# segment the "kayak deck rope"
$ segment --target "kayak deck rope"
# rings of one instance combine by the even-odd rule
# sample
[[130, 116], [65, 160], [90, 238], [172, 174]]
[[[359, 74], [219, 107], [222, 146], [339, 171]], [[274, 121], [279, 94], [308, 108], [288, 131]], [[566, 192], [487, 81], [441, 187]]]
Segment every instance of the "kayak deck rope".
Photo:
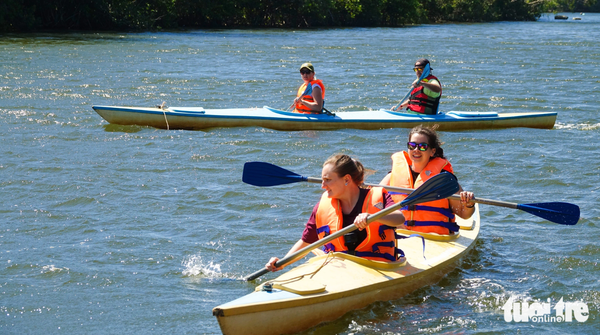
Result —
[[333, 252], [329, 252], [323, 263], [315, 271], [308, 273], [304, 274], [294, 277], [283, 280], [279, 280], [275, 279], [265, 282], [263, 286], [262, 290], [270, 292], [272, 289], [274, 283], [289, 283], [298, 281], [302, 279], [306, 276], [310, 275], [309, 279], [311, 279], [326, 265], [333, 260]]
[[163, 101], [161, 105], [157, 105], [157, 108], [161, 109], [162, 112], [164, 117], [167, 129], [168, 130], [170, 130], [169, 124], [167, 119], [165, 109], [166, 105], [166, 101]]

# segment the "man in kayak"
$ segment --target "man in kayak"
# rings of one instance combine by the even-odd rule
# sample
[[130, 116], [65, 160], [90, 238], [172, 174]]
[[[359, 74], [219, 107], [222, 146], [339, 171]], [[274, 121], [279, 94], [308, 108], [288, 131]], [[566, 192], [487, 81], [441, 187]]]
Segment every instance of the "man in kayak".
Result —
[[[325, 161], [322, 170], [322, 187], [325, 191], [321, 198], [320, 202], [315, 205], [301, 237], [285, 256], [290, 255], [315, 242], [352, 224], [356, 225], [358, 229], [334, 240], [323, 247], [325, 252], [335, 251], [343, 252], [373, 260], [384, 261], [396, 261], [400, 256], [396, 245], [395, 228], [401, 226], [405, 222], [403, 214], [397, 210], [372, 223], [367, 224], [368, 215], [378, 212], [382, 209], [394, 205], [392, 198], [383, 188], [377, 187], [370, 189], [360, 188], [364, 181], [365, 169], [360, 162], [346, 155], [334, 155]], [[274, 256], [265, 266], [268, 271], [276, 271], [281, 269], [274, 266], [279, 259]]]
[[304, 83], [299, 89], [295, 100], [292, 106], [295, 106], [294, 112], [301, 113], [322, 113], [324, 104], [325, 88], [321, 80], [315, 79], [315, 73], [313, 65], [310, 63], [303, 63], [300, 69], [301, 76]]
[[427, 64], [430, 64], [429, 60], [422, 58], [415, 62], [414, 70], [417, 78], [412, 84], [413, 88], [408, 99], [401, 104], [397, 109], [392, 108], [392, 110], [401, 110], [405, 108], [411, 111], [424, 114], [433, 115], [437, 114], [440, 100], [442, 92], [442, 88], [438, 78], [430, 74], [428, 75], [420, 81], [419, 80]]
[[[421, 126], [416, 126], [409, 133], [407, 147], [407, 151], [398, 152], [392, 155], [393, 164], [391, 172], [379, 184], [407, 188], [416, 188], [422, 184], [431, 177], [443, 171], [453, 172], [451, 164], [444, 156], [440, 141], [435, 129]], [[471, 217], [475, 210], [473, 200], [474, 196], [472, 192], [463, 191], [462, 186], [459, 191], [461, 200], [449, 199], [442, 199], [403, 208], [402, 212], [406, 219], [405, 229], [428, 233], [436, 233], [442, 235], [448, 235], [457, 232], [459, 228], [455, 221], [455, 214], [465, 219]], [[393, 192], [389, 192], [395, 202], [400, 202], [406, 198], [408, 194]]]

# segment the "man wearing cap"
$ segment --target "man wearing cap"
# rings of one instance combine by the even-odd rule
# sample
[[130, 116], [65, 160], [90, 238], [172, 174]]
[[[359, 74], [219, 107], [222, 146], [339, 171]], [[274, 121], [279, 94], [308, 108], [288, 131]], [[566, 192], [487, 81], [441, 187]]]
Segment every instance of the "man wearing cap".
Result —
[[294, 112], [303, 113], [322, 113], [324, 102], [325, 88], [321, 80], [315, 79], [315, 73], [313, 65], [310, 63], [303, 63], [300, 69], [301, 76], [304, 83], [299, 89], [295, 100], [293, 106], [295, 106]]
[[437, 114], [440, 100], [442, 92], [442, 88], [438, 78], [430, 74], [419, 82], [419, 78], [420, 78], [426, 65], [431, 63], [427, 59], [422, 58], [416, 61], [414, 69], [417, 79], [412, 83], [413, 89], [411, 92], [409, 99], [405, 101], [399, 106], [398, 110], [406, 108], [411, 111], [431, 115]]

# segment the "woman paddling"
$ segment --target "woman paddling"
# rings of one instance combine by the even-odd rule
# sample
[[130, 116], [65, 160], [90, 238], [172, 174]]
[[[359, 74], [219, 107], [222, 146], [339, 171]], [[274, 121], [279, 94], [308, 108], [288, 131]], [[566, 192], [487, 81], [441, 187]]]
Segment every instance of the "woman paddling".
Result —
[[[415, 73], [417, 78], [412, 84], [413, 89], [409, 98], [400, 105], [397, 110], [401, 110], [406, 108], [411, 111], [431, 115], [437, 115], [439, 104], [442, 92], [442, 88], [438, 78], [431, 74], [420, 80], [419, 79], [423, 73], [426, 65], [430, 64], [429, 60], [422, 58], [416, 61], [414, 68]], [[393, 111], [397, 109], [392, 107]], [[430, 69], [431, 72], [434, 69]]]
[[[384, 208], [394, 205], [392, 198], [384, 189], [377, 187], [370, 189], [359, 188], [363, 184], [365, 171], [363, 165], [358, 161], [346, 155], [334, 155], [327, 159], [323, 165], [322, 174], [322, 187], [325, 191], [321, 197], [320, 202], [316, 204], [304, 230], [302, 237], [290, 250], [286, 256], [291, 254], [311, 244], [352, 224], [356, 225], [358, 229], [334, 240], [323, 247], [325, 252], [333, 251], [344, 252], [369, 259], [381, 261], [394, 261], [399, 259], [395, 236], [395, 227], [401, 226], [404, 222], [404, 216], [398, 209], [375, 222], [367, 225], [367, 216], [377, 212]], [[276, 271], [282, 268], [275, 268], [275, 263], [280, 259], [274, 256], [265, 266], [268, 271]]]
[[[380, 183], [385, 185], [408, 188], [416, 188], [422, 184], [431, 177], [443, 171], [454, 172], [450, 163], [445, 157], [435, 128], [429, 128], [421, 126], [417, 126], [410, 131], [407, 145], [408, 151], [398, 152], [392, 155], [393, 166], [391, 171]], [[457, 215], [465, 219], [470, 217], [474, 211], [473, 193], [465, 191], [460, 187], [460, 200], [444, 199], [423, 203], [407, 208], [403, 208], [402, 212], [406, 219], [405, 228], [409, 230], [447, 235], [458, 231], [459, 227], [455, 222], [454, 215]], [[399, 202], [405, 199], [408, 194], [390, 192], [394, 201]]]
[[313, 65], [310, 63], [305, 63], [301, 65], [300, 71], [302, 79], [304, 83], [299, 89], [295, 100], [292, 106], [295, 106], [294, 112], [303, 113], [322, 113], [324, 104], [325, 88], [321, 80], [315, 79], [315, 73]]

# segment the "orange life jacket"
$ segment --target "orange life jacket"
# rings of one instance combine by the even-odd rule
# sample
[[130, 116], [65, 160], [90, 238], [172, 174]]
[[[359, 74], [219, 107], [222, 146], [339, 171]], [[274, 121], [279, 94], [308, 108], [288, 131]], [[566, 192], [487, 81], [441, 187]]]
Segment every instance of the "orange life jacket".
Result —
[[[376, 221], [370, 223], [366, 229], [367, 233], [366, 239], [358, 245], [352, 254], [368, 259], [379, 261], [395, 261], [400, 257], [396, 245], [395, 228], [388, 226]], [[326, 191], [322, 196], [316, 214], [316, 223], [319, 240], [344, 228], [343, 223], [342, 209], [339, 200], [327, 197]], [[379, 187], [370, 190], [363, 203], [362, 212], [372, 214], [380, 211], [383, 207], [383, 199], [385, 190]], [[332, 251], [349, 253], [345, 242], [344, 235], [327, 244], [322, 248], [326, 253]]]
[[[424, 93], [424, 86], [418, 86], [412, 90], [407, 107], [411, 111], [425, 114], [430, 115], [436, 115], [438, 111], [439, 103], [441, 96], [441, 90], [440, 95], [436, 98], [431, 97]], [[422, 80], [425, 82], [435, 79], [439, 82], [438, 78], [430, 74], [429, 76]], [[441, 82], [440, 85], [441, 88]]]
[[[401, 208], [406, 219], [405, 228], [411, 230], [429, 233], [435, 233], [445, 235], [458, 231], [459, 227], [455, 222], [455, 216], [452, 212], [447, 198]], [[403, 151], [392, 155], [393, 163], [390, 182], [390, 186], [409, 188], [417, 188], [430, 178], [444, 170], [453, 173], [452, 165], [446, 160], [438, 157], [432, 158], [415, 181], [410, 170], [411, 161], [407, 152]], [[396, 203], [400, 202], [405, 199], [408, 195], [407, 193], [393, 192], [389, 192]]]
[[[313, 99], [312, 93], [313, 85], [316, 84], [321, 88], [323, 102], [325, 97], [325, 88], [321, 80], [312, 80], [309, 84], [305, 83], [300, 87], [297, 93], [297, 97], [302, 97], [302, 100], [309, 102], [314, 102], [314, 97]], [[310, 114], [315, 113], [319, 113], [322, 111], [315, 111], [310, 109], [310, 108], [299, 102], [296, 104], [294, 112], [301, 113], [308, 113]]]

